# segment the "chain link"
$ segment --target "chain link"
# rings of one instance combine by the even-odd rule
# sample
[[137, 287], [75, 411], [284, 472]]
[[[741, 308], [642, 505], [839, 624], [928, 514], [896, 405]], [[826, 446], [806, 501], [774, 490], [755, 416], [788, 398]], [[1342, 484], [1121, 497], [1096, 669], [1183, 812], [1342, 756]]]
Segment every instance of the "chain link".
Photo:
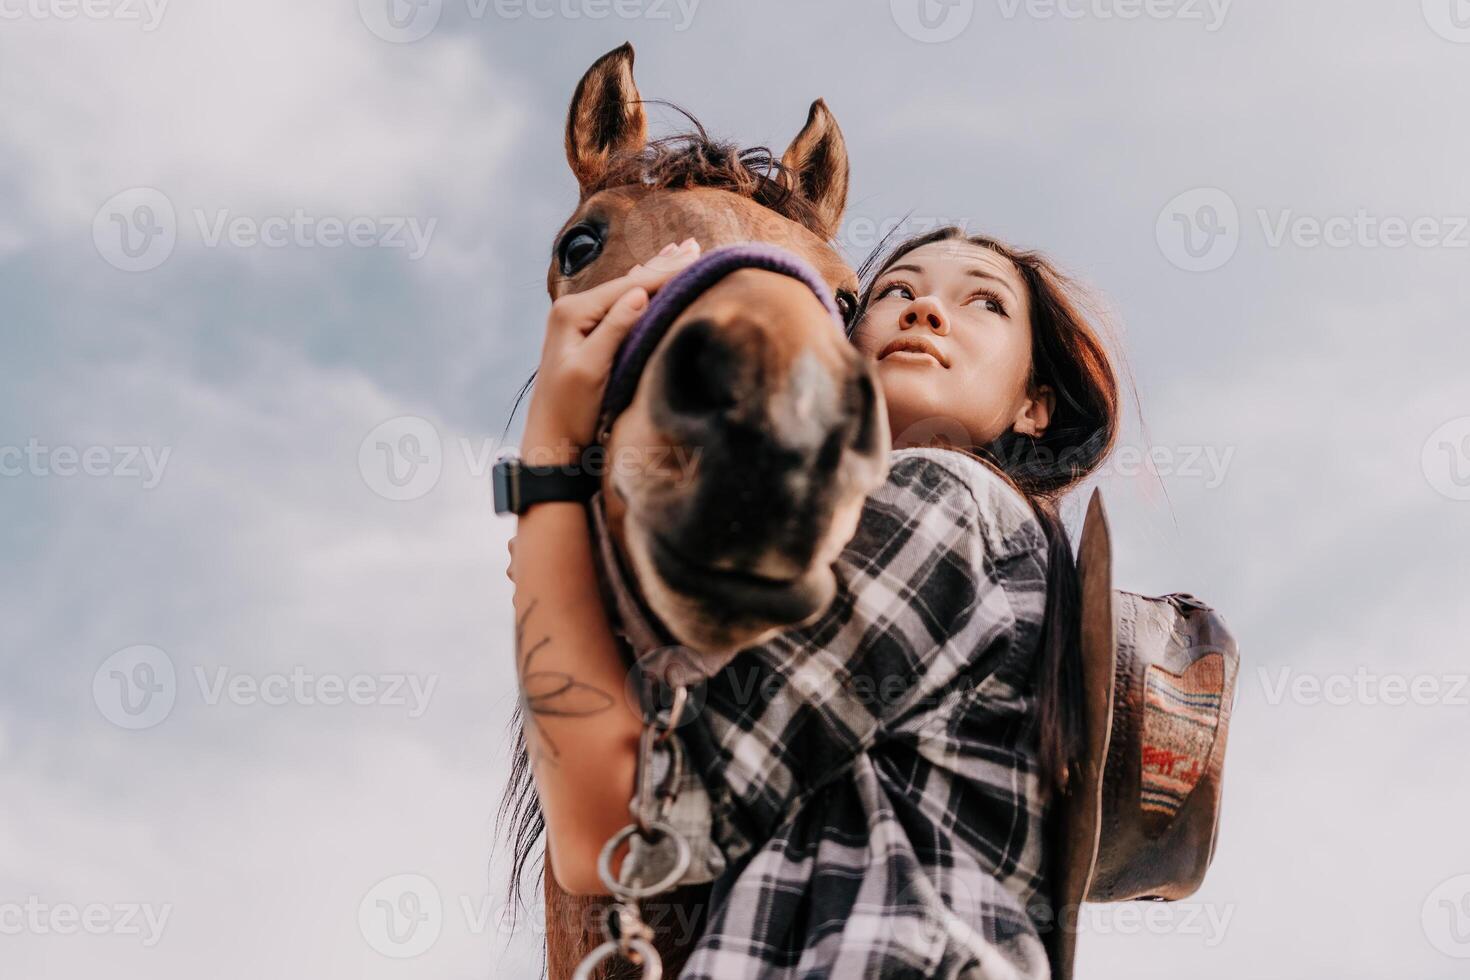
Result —
[[[667, 711], [660, 711], [652, 701], [653, 682], [645, 678], [640, 693], [645, 724], [640, 734], [634, 798], [628, 804], [633, 821], [605, 843], [598, 860], [599, 879], [615, 899], [602, 925], [607, 939], [580, 963], [572, 980], [590, 980], [594, 967], [616, 955], [643, 967], [643, 980], [660, 980], [663, 973], [662, 961], [653, 944], [654, 930], [642, 919], [638, 902], [672, 889], [683, 876], [692, 859], [691, 845], [667, 820], [679, 793], [685, 762], [681, 742], [671, 737], [683, 718], [689, 695], [685, 685], [672, 686], [672, 701]], [[671, 840], [675, 855], [670, 870], [653, 883], [646, 883], [648, 850], [630, 849], [615, 877], [611, 863], [616, 852], [636, 835], [649, 846]]]

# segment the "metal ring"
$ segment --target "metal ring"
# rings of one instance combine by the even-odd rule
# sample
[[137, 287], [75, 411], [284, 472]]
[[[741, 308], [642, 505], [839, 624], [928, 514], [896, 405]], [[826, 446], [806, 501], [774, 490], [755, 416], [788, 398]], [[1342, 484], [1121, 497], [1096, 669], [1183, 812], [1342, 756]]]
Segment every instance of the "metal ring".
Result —
[[[608, 941], [595, 948], [578, 966], [573, 975], [572, 980], [591, 980], [593, 969], [607, 959], [620, 953], [620, 948], [618, 942]], [[651, 944], [641, 939], [634, 939], [628, 944], [642, 959], [643, 973], [642, 980], [661, 980], [663, 973], [661, 958]]]
[[688, 701], [688, 690], [685, 685], [679, 684], [673, 687], [673, 700], [666, 720], [661, 718], [656, 720], [656, 726], [660, 730], [655, 742], [660, 743], [667, 741], [678, 727]]
[[626, 884], [615, 879], [611, 867], [612, 857], [619, 847], [640, 831], [636, 823], [628, 825], [611, 838], [604, 846], [598, 859], [598, 871], [600, 879], [611, 895], [624, 900], [639, 900], [660, 894], [672, 889], [689, 868], [692, 858], [690, 844], [668, 823], [659, 819], [652, 824], [652, 829], [662, 837], [674, 840], [676, 850], [673, 869], [661, 880], [651, 885], [641, 886]]

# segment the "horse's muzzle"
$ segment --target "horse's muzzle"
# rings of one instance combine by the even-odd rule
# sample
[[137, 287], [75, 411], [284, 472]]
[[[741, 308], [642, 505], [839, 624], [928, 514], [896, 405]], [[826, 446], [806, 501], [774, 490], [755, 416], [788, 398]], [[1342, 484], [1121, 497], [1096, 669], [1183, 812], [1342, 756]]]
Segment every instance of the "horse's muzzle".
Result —
[[[832, 566], [855, 530], [863, 501], [884, 477], [889, 439], [885, 412], [871, 365], [848, 343], [828, 288], [799, 260], [768, 247], [744, 246], [710, 253], [658, 293], [621, 357], [609, 387], [609, 403], [624, 414], [617, 437], [637, 447], [671, 450], [689, 466], [645, 468], [613, 480], [626, 512], [622, 524], [624, 544], [647, 605], [681, 643], [700, 651], [722, 651], [745, 645], [773, 630], [809, 621], [826, 609], [836, 591]], [[636, 387], [624, 372], [636, 367]]]

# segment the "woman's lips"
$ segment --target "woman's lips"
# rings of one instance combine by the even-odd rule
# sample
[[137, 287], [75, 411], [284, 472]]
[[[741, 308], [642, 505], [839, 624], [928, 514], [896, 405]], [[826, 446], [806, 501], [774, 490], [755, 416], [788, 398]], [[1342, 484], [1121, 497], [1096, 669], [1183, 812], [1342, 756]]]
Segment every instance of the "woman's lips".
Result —
[[950, 366], [946, 357], [930, 342], [922, 337], [898, 337], [884, 347], [879, 354], [877, 360], [881, 361], [893, 356], [903, 360], [921, 361], [928, 358], [946, 369]]

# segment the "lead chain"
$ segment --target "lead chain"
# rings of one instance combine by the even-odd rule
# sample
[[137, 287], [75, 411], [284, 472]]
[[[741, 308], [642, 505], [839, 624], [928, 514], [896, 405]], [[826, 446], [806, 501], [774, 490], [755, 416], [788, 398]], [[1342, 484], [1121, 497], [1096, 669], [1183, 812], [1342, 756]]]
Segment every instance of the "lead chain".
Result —
[[[679, 740], [671, 738], [687, 704], [687, 689], [682, 685], [673, 686], [673, 701], [666, 714], [645, 707], [643, 729], [640, 735], [635, 793], [629, 808], [634, 821], [615, 834], [603, 847], [598, 864], [599, 877], [614, 899], [602, 926], [607, 940], [594, 949], [577, 967], [572, 980], [591, 980], [593, 969], [615, 955], [643, 967], [643, 980], [661, 980], [664, 971], [661, 959], [653, 944], [654, 932], [641, 917], [639, 901], [666, 892], [682, 878], [691, 861], [691, 845], [667, 819], [678, 795], [684, 760]], [[666, 839], [672, 841], [676, 850], [671, 870], [653, 884], [643, 884], [649, 869], [645, 865], [650, 851], [630, 849], [615, 877], [612, 872], [612, 856], [635, 835], [650, 846]], [[661, 776], [656, 774], [656, 761], [668, 760]]]

